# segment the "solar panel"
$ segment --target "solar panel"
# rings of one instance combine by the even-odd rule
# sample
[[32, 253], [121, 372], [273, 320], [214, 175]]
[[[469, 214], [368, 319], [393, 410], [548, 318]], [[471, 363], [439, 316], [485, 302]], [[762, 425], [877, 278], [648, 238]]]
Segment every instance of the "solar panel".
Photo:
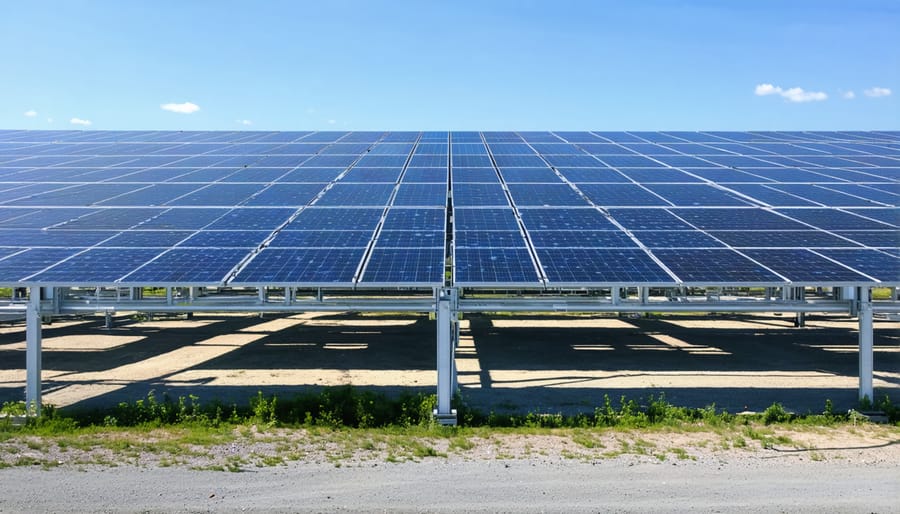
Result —
[[415, 248], [393, 249], [376, 247], [373, 251], [361, 280], [366, 283], [383, 283], [387, 284], [400, 283], [423, 285], [439, 286], [443, 284], [444, 270], [444, 248]]
[[896, 279], [900, 238], [900, 136], [883, 132], [415, 132], [1, 131], [0, 142], [0, 282], [55, 285], [172, 284], [287, 285], [317, 287], [437, 287], [445, 284], [445, 266], [453, 270], [451, 285], [470, 287], [595, 287], [633, 284], [686, 285], [871, 284]]
[[785, 282], [782, 278], [758, 264], [732, 250], [726, 249], [658, 249], [653, 251], [654, 255], [683, 282], [704, 285], [743, 283], [777, 284]]
[[554, 249], [538, 248], [537, 253], [550, 284], [608, 284], [612, 283], [627, 284], [665, 284], [673, 282], [672, 278], [642, 250], [634, 249]]
[[365, 248], [296, 249], [267, 248], [258, 253], [235, 277], [231, 283], [236, 284], [289, 284], [311, 286], [341, 285], [345, 286], [352, 285], [355, 273], [365, 252]]

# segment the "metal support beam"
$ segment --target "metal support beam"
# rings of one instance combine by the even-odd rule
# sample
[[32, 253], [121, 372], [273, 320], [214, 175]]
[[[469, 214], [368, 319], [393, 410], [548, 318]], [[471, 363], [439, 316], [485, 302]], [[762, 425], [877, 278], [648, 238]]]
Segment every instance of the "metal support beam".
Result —
[[42, 366], [41, 343], [41, 302], [40, 287], [31, 287], [29, 291], [29, 298], [26, 316], [26, 389], [25, 393], [27, 409], [30, 415], [40, 416], [41, 406], [41, 371]]
[[444, 425], [457, 425], [457, 411], [451, 408], [451, 402], [453, 394], [454, 348], [452, 335], [453, 331], [453, 316], [456, 316], [457, 291], [452, 288], [440, 288], [436, 294], [437, 349], [437, 407], [433, 413], [437, 421]]
[[873, 378], [874, 368], [874, 352], [873, 345], [874, 333], [873, 324], [873, 312], [871, 300], [871, 292], [870, 288], [863, 288], [860, 295], [858, 312], [859, 326], [859, 396], [860, 400], [867, 398], [874, 402]]

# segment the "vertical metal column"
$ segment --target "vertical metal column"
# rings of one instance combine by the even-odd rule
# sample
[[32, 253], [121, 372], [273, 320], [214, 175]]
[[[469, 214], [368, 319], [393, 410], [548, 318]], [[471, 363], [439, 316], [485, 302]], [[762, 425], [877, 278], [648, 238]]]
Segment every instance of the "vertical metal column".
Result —
[[457, 425], [457, 411], [451, 408], [451, 402], [453, 394], [454, 351], [452, 334], [453, 328], [452, 318], [456, 313], [456, 305], [457, 291], [452, 288], [440, 288], [436, 295], [437, 352], [437, 407], [434, 411], [433, 415], [440, 424], [447, 425]]
[[31, 287], [29, 291], [29, 298], [26, 316], [26, 404], [29, 415], [40, 415], [41, 407], [41, 374], [42, 368], [41, 341], [41, 296], [39, 287]]
[[858, 312], [859, 326], [859, 396], [860, 400], [867, 398], [871, 401], [875, 401], [873, 386], [874, 360], [873, 341], [873, 310], [871, 302], [871, 289], [864, 288], [860, 291]]

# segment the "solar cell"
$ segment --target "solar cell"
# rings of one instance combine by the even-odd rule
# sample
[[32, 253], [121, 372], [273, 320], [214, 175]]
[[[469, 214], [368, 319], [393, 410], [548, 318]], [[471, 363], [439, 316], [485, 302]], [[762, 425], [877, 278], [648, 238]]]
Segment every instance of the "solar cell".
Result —
[[383, 230], [404, 230], [427, 231], [435, 231], [444, 230], [446, 223], [446, 212], [442, 209], [435, 209], [429, 208], [425, 209], [415, 208], [391, 208], [388, 212], [383, 225]]
[[325, 184], [304, 183], [302, 184], [274, 184], [261, 191], [248, 200], [244, 205], [251, 206], [284, 206], [296, 208], [307, 205], [323, 191]]
[[585, 182], [608, 183], [627, 183], [631, 181], [619, 172], [610, 168], [558, 168], [558, 171], [569, 181], [578, 183]]
[[690, 223], [701, 229], [710, 230], [800, 230], [809, 229], [809, 227], [773, 212], [759, 208], [713, 209], [709, 208], [689, 209], [670, 209], [670, 211]]
[[452, 191], [453, 203], [456, 206], [470, 206], [474, 207], [491, 206], [504, 206], [509, 204], [505, 192], [500, 183], [494, 184], [468, 183], [453, 183], [453, 193]]
[[764, 249], [760, 250], [746, 250], [745, 254], [795, 283], [809, 283], [819, 285], [825, 285], [830, 283], [853, 282], [870, 282], [869, 278], [861, 275], [843, 266], [822, 257], [808, 250], [798, 249], [789, 249], [779, 250]]
[[353, 206], [365, 207], [370, 206], [382, 206], [387, 205], [394, 190], [394, 184], [363, 184], [341, 183], [340, 182], [333, 185], [330, 189], [326, 190], [322, 197], [316, 203], [317, 206], [340, 206], [342, 207]]
[[900, 261], [897, 257], [879, 251], [866, 249], [854, 250], [839, 250], [819, 250], [818, 253], [835, 260], [876, 279], [888, 284], [900, 285]]
[[188, 195], [180, 197], [167, 203], [167, 205], [178, 206], [220, 206], [227, 207], [239, 205], [245, 202], [256, 193], [262, 190], [265, 186], [261, 184], [210, 184]]
[[193, 232], [189, 231], [149, 230], [145, 231], [133, 230], [132, 231], [122, 232], [101, 243], [100, 246], [107, 247], [159, 248], [169, 248], [190, 236]]
[[194, 230], [202, 228], [231, 211], [230, 209], [224, 208], [213, 209], [209, 208], [178, 208], [174, 209], [169, 209], [141, 223], [138, 228], [142, 230]]
[[399, 186], [393, 204], [399, 206], [444, 206], [447, 201], [447, 188], [445, 184], [415, 183], [404, 183]]
[[630, 230], [690, 230], [694, 228], [665, 209], [649, 209], [625, 208], [623, 209], [610, 209], [609, 211], [612, 217], [623, 226]]
[[433, 248], [438, 247], [443, 248], [445, 241], [445, 231], [424, 231], [402, 230], [382, 230], [378, 237], [376, 248], [382, 247], [387, 248]]
[[307, 230], [301, 231], [281, 230], [267, 247], [274, 248], [365, 248], [373, 236], [372, 231], [366, 230]]
[[556, 175], [552, 169], [544, 167], [542, 168], [507, 168], [501, 169], [501, 173], [504, 179], [507, 183], [557, 183], [561, 182], [560, 178]]
[[879, 248], [900, 247], [900, 234], [895, 230], [880, 230], [876, 231], [837, 231], [835, 233], [864, 245]]
[[622, 248], [637, 247], [636, 243], [626, 234], [622, 231], [611, 230], [601, 231], [566, 230], [533, 230], [529, 232], [531, 240], [536, 248]]
[[538, 286], [539, 282], [539, 277], [536, 272], [530, 254], [526, 248], [456, 248], [455, 253], [455, 283], [459, 285], [472, 285], [485, 284], [494, 285], [501, 284]]
[[118, 232], [98, 231], [64, 230], [52, 229], [48, 230], [32, 229], [0, 229], [0, 246], [5, 246], [25, 248], [32, 247], [87, 247], [92, 246], [116, 234]]
[[521, 210], [521, 217], [528, 231], [537, 230], [615, 230], [619, 229], [601, 212], [593, 208], [576, 209], [570, 208], [566, 209], [562, 208], [547, 209], [539, 208]]
[[454, 237], [454, 241], [456, 248], [522, 248], [525, 244], [522, 234], [518, 231], [510, 230], [460, 230], [455, 233]]
[[285, 228], [292, 230], [374, 230], [380, 220], [384, 209], [366, 208], [306, 208]]
[[857, 216], [850, 213], [835, 209], [777, 209], [780, 213], [822, 229], [829, 230], [880, 230], [892, 228], [891, 225]]
[[550, 284], [605, 284], [616, 283], [633, 285], [638, 284], [667, 284], [673, 282], [672, 278], [642, 250], [634, 249], [554, 249], [538, 248], [536, 252]]
[[356, 166], [348, 171], [346, 175], [342, 178], [342, 182], [360, 182], [367, 183], [371, 182], [394, 183], [398, 180], [402, 171], [402, 167], [392, 167], [380, 168], [362, 167]]
[[229, 211], [214, 222], [204, 228], [208, 230], [272, 230], [286, 222], [297, 209], [283, 208], [237, 208]]
[[452, 170], [452, 179], [454, 184], [464, 182], [500, 182], [496, 172], [493, 168], [456, 168], [455, 166]]
[[204, 248], [208, 247], [215, 248], [256, 248], [272, 233], [268, 231], [248, 230], [230, 230], [226, 231], [214, 230], [205, 230], [196, 233], [186, 240], [179, 244], [180, 247]]
[[848, 209], [848, 211], [858, 215], [892, 225], [894, 227], [900, 227], [900, 209]]
[[736, 248], [812, 248], [849, 247], [859, 246], [852, 242], [824, 231], [812, 230], [791, 230], [777, 231], [755, 230], [753, 231], [714, 231], [709, 234]]
[[726, 249], [655, 249], [652, 253], [683, 282], [687, 284], [709, 285], [720, 284], [776, 284], [785, 282], [782, 278], [756, 263], [732, 250]]
[[[3, 258], [0, 262], [0, 283], [13, 284], [21, 281], [83, 250], [82, 249], [66, 248], [43, 248], [39, 249], [32, 249]], [[8, 255], [9, 249], [3, 249], [4, 253]]]
[[439, 183], [446, 184], [448, 180], [448, 170], [441, 168], [407, 168], [402, 180], [403, 183]]
[[27, 280], [45, 283], [68, 284], [111, 284], [152, 259], [161, 253], [159, 249], [133, 248], [122, 249], [100, 248], [95, 248], [79, 254], [63, 262], [57, 264], [35, 275]]
[[750, 202], [741, 198], [729, 191], [703, 184], [649, 184], [645, 187], [676, 206], [741, 206], [750, 205]]
[[404, 284], [416, 284], [438, 286], [443, 284], [444, 268], [444, 248], [412, 248], [396, 249], [380, 248], [376, 247], [373, 251], [362, 277], [361, 283]]
[[599, 206], [669, 206], [669, 203], [637, 184], [613, 184], [579, 183], [577, 187], [590, 201]]
[[213, 284], [223, 283], [233, 270], [247, 255], [247, 251], [243, 249], [213, 248], [199, 249], [184, 249], [176, 248], [169, 251], [137, 270], [122, 279], [123, 283], [163, 284], [170, 283]]
[[265, 248], [250, 261], [235, 277], [230, 283], [237, 284], [289, 284], [311, 286], [326, 285], [352, 285], [356, 271], [365, 252], [365, 248], [299, 249]]
[[511, 195], [515, 204], [521, 206], [546, 206], [550, 207], [569, 206], [585, 206], [587, 203], [584, 198], [579, 195], [568, 185], [563, 183], [551, 184], [511, 183], [507, 185]]
[[665, 231], [637, 231], [632, 234], [645, 246], [649, 248], [712, 248], [724, 246], [721, 242], [717, 241], [708, 235], [696, 230], [674, 231], [669, 230]]

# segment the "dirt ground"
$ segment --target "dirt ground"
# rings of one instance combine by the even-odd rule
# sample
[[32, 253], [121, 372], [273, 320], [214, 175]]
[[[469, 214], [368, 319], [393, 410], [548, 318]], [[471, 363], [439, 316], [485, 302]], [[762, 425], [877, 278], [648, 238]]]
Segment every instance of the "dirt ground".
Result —
[[[795, 328], [788, 314], [648, 317], [644, 318], [564, 315], [468, 316], [462, 321], [460, 343], [456, 357], [461, 393], [470, 405], [484, 411], [538, 411], [571, 413], [590, 409], [603, 402], [603, 396], [641, 398], [664, 392], [672, 403], [691, 406], [715, 405], [730, 411], [761, 410], [777, 400], [796, 412], [821, 411], [827, 398], [840, 410], [856, 405], [858, 375], [856, 319], [810, 315], [805, 328]], [[257, 392], [287, 394], [322, 386], [347, 384], [385, 392], [410, 391], [435, 392], [435, 323], [422, 315], [308, 314], [288, 315], [199, 315], [191, 319], [166, 317], [144, 322], [122, 315], [108, 331], [99, 317], [61, 319], [43, 327], [43, 401], [60, 407], [109, 405], [142, 397], [152, 390], [174, 396], [193, 394], [203, 400], [246, 401]], [[875, 395], [900, 399], [900, 322], [875, 321]], [[0, 401], [23, 400], [25, 380], [25, 331], [22, 323], [0, 326]]]

